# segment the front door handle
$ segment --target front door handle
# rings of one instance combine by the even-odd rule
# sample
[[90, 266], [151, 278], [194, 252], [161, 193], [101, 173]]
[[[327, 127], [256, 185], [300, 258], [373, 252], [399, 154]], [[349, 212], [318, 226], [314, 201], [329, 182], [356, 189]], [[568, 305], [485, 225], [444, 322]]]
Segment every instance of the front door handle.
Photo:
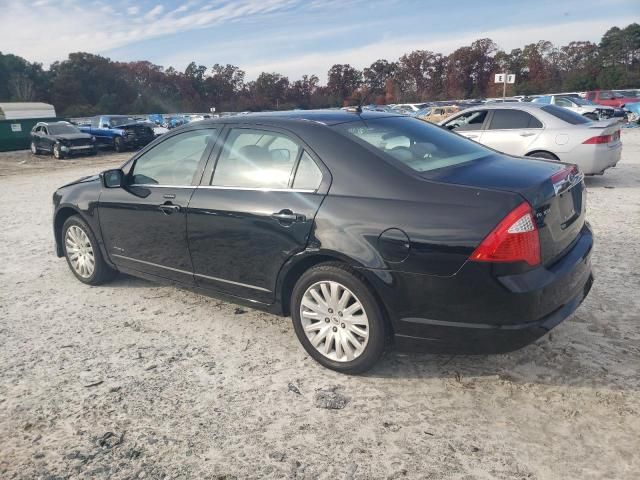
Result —
[[169, 204], [163, 204], [158, 206], [158, 209], [162, 211], [165, 215], [170, 215], [181, 210], [181, 208], [179, 205]]
[[478, 135], [466, 135], [466, 137], [470, 139], [474, 139], [478, 137]]
[[535, 135], [535, 133], [529, 132], [521, 132], [519, 135], [523, 137], [527, 137]]
[[279, 212], [271, 214], [271, 217], [281, 222], [291, 223], [298, 222], [304, 222], [306, 219], [305, 215], [294, 213], [288, 209], [284, 209]]

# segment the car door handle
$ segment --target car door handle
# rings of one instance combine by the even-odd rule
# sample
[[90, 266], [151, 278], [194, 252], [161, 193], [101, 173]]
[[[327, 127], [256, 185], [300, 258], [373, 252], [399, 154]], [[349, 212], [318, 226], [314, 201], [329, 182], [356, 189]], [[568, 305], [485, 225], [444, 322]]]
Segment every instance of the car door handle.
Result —
[[470, 139], [474, 139], [478, 137], [478, 135], [466, 135], [466, 137]]
[[535, 135], [535, 133], [529, 132], [521, 132], [519, 135], [523, 137], [527, 137]]
[[271, 217], [281, 222], [293, 223], [294, 222], [304, 222], [306, 219], [305, 215], [294, 213], [290, 209], [286, 209], [279, 212], [271, 214]]
[[158, 209], [162, 211], [165, 215], [170, 215], [181, 210], [181, 208], [179, 205], [167, 204], [163, 204], [158, 206]]

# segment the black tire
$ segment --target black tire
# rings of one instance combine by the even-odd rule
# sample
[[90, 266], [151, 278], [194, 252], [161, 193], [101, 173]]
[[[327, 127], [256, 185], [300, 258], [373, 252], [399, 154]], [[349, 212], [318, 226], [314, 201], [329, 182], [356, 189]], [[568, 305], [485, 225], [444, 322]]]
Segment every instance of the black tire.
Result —
[[596, 114], [592, 113], [587, 113], [583, 115], [583, 116], [593, 121], [597, 121], [598, 120], [598, 116]]
[[[66, 220], [63, 225], [61, 235], [61, 240], [65, 257], [69, 267], [74, 276], [83, 283], [90, 285], [99, 285], [107, 282], [114, 278], [117, 273], [117, 271], [110, 267], [104, 260], [97, 240], [91, 229], [83, 219], [78, 215], [73, 215]], [[72, 264], [67, 248], [66, 236], [68, 230], [72, 227], [80, 228], [85, 233], [89, 240], [94, 257], [95, 264], [94, 269], [92, 274], [88, 276], [83, 276], [78, 273]]]
[[557, 161], [559, 160], [556, 156], [549, 152], [541, 151], [537, 151], [539, 152], [533, 152], [526, 155], [529, 157], [545, 159]]
[[120, 153], [124, 151], [125, 147], [124, 142], [122, 137], [118, 136], [114, 138], [114, 148], [116, 152]]
[[64, 154], [61, 149], [59, 144], [55, 144], [53, 147], [52, 151], [54, 158], [58, 159], [62, 159], [64, 158]]
[[[322, 365], [328, 368], [342, 373], [357, 374], [369, 370], [379, 359], [385, 349], [385, 318], [381, 307], [371, 289], [365, 282], [356, 270], [338, 262], [318, 264], [305, 272], [296, 283], [292, 293], [290, 306], [294, 329], [299, 340], [309, 355]], [[301, 303], [308, 288], [322, 281], [335, 281], [350, 290], [361, 303], [368, 320], [369, 337], [362, 353], [350, 361], [339, 361], [329, 358], [315, 348], [305, 333], [300, 313]], [[341, 326], [337, 325], [333, 330], [334, 332]]]

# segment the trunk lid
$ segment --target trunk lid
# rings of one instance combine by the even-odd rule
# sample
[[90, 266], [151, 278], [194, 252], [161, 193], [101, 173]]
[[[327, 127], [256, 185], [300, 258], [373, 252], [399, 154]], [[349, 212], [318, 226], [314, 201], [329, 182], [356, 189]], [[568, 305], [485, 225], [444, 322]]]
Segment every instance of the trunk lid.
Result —
[[585, 222], [586, 190], [581, 174], [570, 165], [557, 162], [536, 159], [511, 157], [505, 155], [495, 154], [480, 160], [429, 172], [425, 177], [435, 181], [516, 193], [528, 201], [534, 211], [539, 232], [542, 264], [549, 265], [553, 263], [559, 258], [573, 245]]

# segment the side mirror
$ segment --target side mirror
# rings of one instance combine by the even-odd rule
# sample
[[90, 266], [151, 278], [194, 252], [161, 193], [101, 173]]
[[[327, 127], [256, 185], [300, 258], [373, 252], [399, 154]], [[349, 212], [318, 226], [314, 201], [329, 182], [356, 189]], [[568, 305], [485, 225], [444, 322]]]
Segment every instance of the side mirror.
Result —
[[114, 169], [105, 171], [100, 174], [103, 184], [105, 188], [121, 188], [124, 184], [124, 172], [120, 169]]

